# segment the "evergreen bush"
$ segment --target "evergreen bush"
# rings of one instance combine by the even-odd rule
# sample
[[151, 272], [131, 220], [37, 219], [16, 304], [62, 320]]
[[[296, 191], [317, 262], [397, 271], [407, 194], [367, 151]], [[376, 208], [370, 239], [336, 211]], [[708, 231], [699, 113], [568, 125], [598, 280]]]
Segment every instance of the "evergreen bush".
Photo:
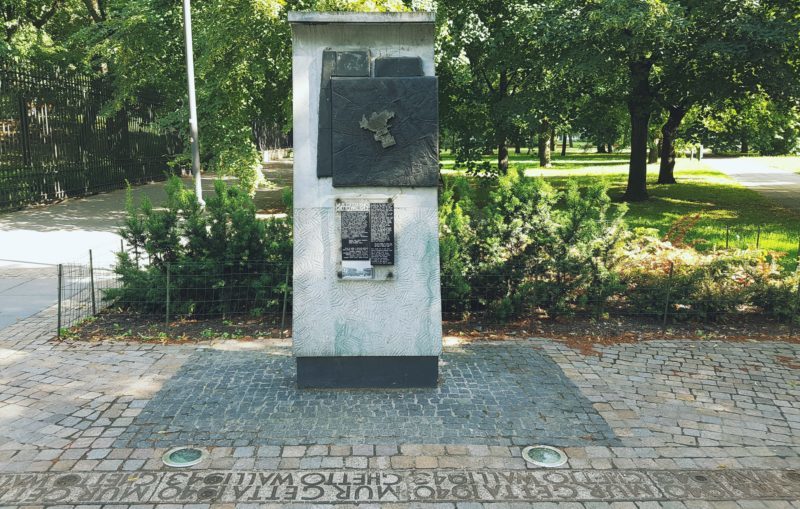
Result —
[[221, 316], [230, 313], [249, 313], [255, 315], [278, 311], [282, 301], [287, 271], [291, 258], [291, 219], [258, 219], [253, 201], [246, 190], [217, 181], [212, 195], [207, 198], [205, 211], [200, 207], [193, 191], [186, 189], [179, 178], [171, 177], [166, 185], [167, 199], [164, 208], [155, 208], [146, 197], [139, 205], [134, 204], [129, 191], [124, 224], [119, 232], [130, 249], [119, 254], [115, 270], [121, 281], [120, 287], [109, 291], [106, 296], [123, 306], [142, 312], [162, 313], [166, 311], [168, 285], [169, 289], [170, 312], [175, 315]]

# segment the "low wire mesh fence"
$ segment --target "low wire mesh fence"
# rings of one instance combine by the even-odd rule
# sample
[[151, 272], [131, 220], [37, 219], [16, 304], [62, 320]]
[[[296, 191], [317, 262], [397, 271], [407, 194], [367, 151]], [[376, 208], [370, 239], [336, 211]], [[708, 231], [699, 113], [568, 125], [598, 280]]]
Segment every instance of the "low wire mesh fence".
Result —
[[[739, 281], [716, 281], [721, 285], [713, 290], [703, 280], [688, 289], [686, 280], [675, 275], [671, 266], [662, 284], [648, 285], [646, 281], [621, 280], [604, 289], [567, 282], [559, 284], [536, 275], [504, 274], [484, 274], [469, 281], [469, 290], [445, 276], [441, 286], [443, 319], [448, 329], [521, 326], [553, 317], [581, 317], [595, 319], [633, 319], [651, 326], [666, 328], [675, 324], [724, 322], [739, 323], [756, 320], [785, 324], [791, 333], [800, 330], [800, 286], [792, 281], [780, 286], [757, 289]], [[231, 325], [231, 330], [255, 330], [243, 326], [257, 324], [259, 336], [283, 337], [291, 329], [291, 263], [283, 262], [242, 268], [205, 266], [200, 264], [151, 266], [132, 275], [119, 275], [110, 269], [78, 264], [59, 265], [59, 333], [105, 311], [115, 321], [132, 316], [160, 333], [194, 334], [205, 335], [210, 323]]]
[[[626, 322], [665, 329], [677, 324], [740, 323], [758, 321], [788, 326], [790, 335], [800, 331], [800, 254], [788, 253], [774, 261], [772, 267], [784, 266], [777, 272], [764, 275], [765, 265], [757, 265], [752, 273], [720, 270], [714, 263], [690, 268], [663, 261], [645, 271], [621, 272], [601, 281], [588, 279], [595, 276], [545, 273], [534, 264], [510, 267], [491, 273], [452, 274], [443, 269], [441, 277], [442, 316], [447, 329], [528, 326], [547, 319], [563, 320], [568, 317]], [[229, 324], [231, 331], [257, 332], [261, 336], [283, 336], [291, 330], [292, 288], [291, 260], [264, 264], [234, 265], [199, 263], [167, 263], [143, 259], [139, 269], [126, 271], [93, 266], [90, 251], [89, 262], [58, 265], [58, 333], [105, 312], [119, 322], [135, 315], [136, 321], [162, 333], [202, 334], [205, 330], [203, 323]], [[770, 234], [757, 229], [728, 229], [729, 249], [751, 249], [771, 239]]]
[[83, 264], [72, 263], [58, 265], [57, 270], [58, 292], [57, 329], [60, 337], [62, 329], [76, 325], [88, 317], [95, 316], [109, 304], [104, 299], [104, 295], [109, 289], [117, 287], [119, 283], [112, 270], [107, 268], [95, 268], [90, 264]]
[[137, 270], [122, 271], [79, 264], [58, 265], [59, 296], [58, 309], [58, 335], [69, 333], [67, 329], [98, 316], [103, 309], [117, 327], [122, 317], [136, 317], [137, 324], [145, 326], [140, 335], [147, 335], [154, 331], [168, 335], [172, 333], [182, 334], [188, 324], [211, 320], [232, 326], [232, 330], [242, 330], [233, 325], [248, 325], [251, 331], [256, 324], [259, 335], [274, 334], [282, 336], [290, 324], [291, 302], [291, 263], [278, 262], [243, 266], [212, 265], [200, 263], [152, 263]]
[[741, 273], [721, 273], [714, 264], [684, 273], [673, 263], [667, 263], [654, 278], [651, 272], [644, 277], [636, 273], [603, 281], [595, 281], [563, 275], [520, 271], [474, 275], [467, 278], [443, 274], [441, 288], [443, 320], [453, 328], [490, 327], [529, 324], [537, 320], [576, 317], [602, 320], [625, 319], [664, 329], [679, 324], [745, 323], [759, 321], [786, 325], [789, 333], [800, 332], [800, 264], [794, 274], [784, 272], [781, 276], [760, 277]]

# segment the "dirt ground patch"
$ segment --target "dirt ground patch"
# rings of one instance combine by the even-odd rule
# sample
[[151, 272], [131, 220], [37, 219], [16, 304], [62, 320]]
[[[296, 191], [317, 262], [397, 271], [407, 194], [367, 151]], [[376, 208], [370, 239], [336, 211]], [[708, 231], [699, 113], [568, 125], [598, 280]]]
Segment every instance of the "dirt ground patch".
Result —
[[[501, 325], [472, 322], [444, 321], [444, 337], [455, 337], [461, 340], [500, 340], [530, 337], [538, 337], [562, 341], [571, 347], [588, 355], [597, 353], [595, 346], [655, 340], [713, 340], [739, 342], [750, 341], [779, 341], [800, 343], [800, 326], [792, 330], [788, 325], [755, 317], [739, 319], [735, 322], [713, 323], [685, 323], [669, 324], [666, 328], [656, 321], [640, 317], [625, 317], [601, 320], [596, 318], [576, 316], [570, 317], [522, 320]], [[178, 343], [211, 341], [217, 339], [247, 339], [291, 337], [290, 311], [282, 327], [280, 314], [255, 318], [241, 317], [223, 318], [177, 319], [166, 323], [163, 317], [150, 314], [139, 314], [118, 309], [108, 309], [97, 316], [71, 328], [62, 335], [62, 339], [78, 341], [105, 341]]]
[[262, 171], [265, 178], [269, 183], [269, 187], [257, 189], [254, 197], [254, 201], [258, 214], [268, 215], [285, 213], [286, 209], [283, 196], [287, 189], [291, 189], [293, 176], [293, 163], [291, 159], [283, 159], [264, 164]]
[[[219, 339], [229, 339], [250, 340], [268, 337], [281, 337], [281, 316], [275, 316], [252, 318], [239, 316], [227, 318], [207, 318], [197, 319], [191, 318], [175, 319], [167, 323], [163, 317], [150, 314], [143, 314], [117, 309], [107, 309], [95, 317], [86, 320], [62, 333], [62, 340], [96, 342], [107, 340], [129, 342], [181, 343], [209, 341]], [[284, 329], [282, 334], [287, 337], [291, 331]]]
[[539, 337], [558, 340], [588, 355], [600, 354], [594, 348], [598, 346], [656, 340], [712, 340], [738, 342], [751, 341], [781, 341], [800, 344], [800, 327], [791, 328], [788, 324], [780, 323], [759, 317], [749, 317], [745, 315], [735, 321], [711, 323], [685, 322], [669, 324], [665, 327], [656, 320], [640, 317], [617, 317], [609, 319], [600, 319], [589, 317], [567, 317], [523, 320], [501, 326], [485, 326], [463, 322], [445, 322], [445, 334], [465, 339], [503, 339], [525, 337]]

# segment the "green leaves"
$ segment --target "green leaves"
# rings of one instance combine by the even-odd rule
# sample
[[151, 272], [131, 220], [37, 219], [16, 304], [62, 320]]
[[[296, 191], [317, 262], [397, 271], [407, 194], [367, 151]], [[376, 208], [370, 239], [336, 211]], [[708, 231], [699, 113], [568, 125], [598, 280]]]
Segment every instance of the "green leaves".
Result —
[[601, 302], [616, 289], [617, 277], [612, 270], [618, 262], [622, 242], [629, 233], [622, 220], [626, 207], [612, 205], [603, 183], [582, 187], [571, 181], [565, 191], [557, 191], [543, 179], [523, 177], [513, 169], [495, 181], [482, 181], [475, 190], [465, 178], [447, 179], [440, 201], [440, 242], [443, 301], [448, 312], [489, 311], [497, 319], [508, 319], [531, 312], [535, 306], [550, 312], [563, 313], [589, 302]]

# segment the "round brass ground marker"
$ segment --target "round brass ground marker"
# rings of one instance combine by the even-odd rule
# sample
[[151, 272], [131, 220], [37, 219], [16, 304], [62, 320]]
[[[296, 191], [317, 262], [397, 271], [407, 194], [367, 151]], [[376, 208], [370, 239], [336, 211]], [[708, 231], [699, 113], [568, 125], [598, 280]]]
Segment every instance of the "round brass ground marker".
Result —
[[522, 456], [526, 462], [530, 463], [537, 466], [552, 468], [561, 466], [566, 463], [568, 458], [564, 452], [554, 447], [543, 445], [535, 445], [524, 448], [522, 452]]
[[205, 456], [205, 451], [201, 449], [192, 447], [177, 447], [167, 451], [162, 457], [162, 461], [166, 466], [179, 468], [192, 466], [197, 464], [202, 461]]

